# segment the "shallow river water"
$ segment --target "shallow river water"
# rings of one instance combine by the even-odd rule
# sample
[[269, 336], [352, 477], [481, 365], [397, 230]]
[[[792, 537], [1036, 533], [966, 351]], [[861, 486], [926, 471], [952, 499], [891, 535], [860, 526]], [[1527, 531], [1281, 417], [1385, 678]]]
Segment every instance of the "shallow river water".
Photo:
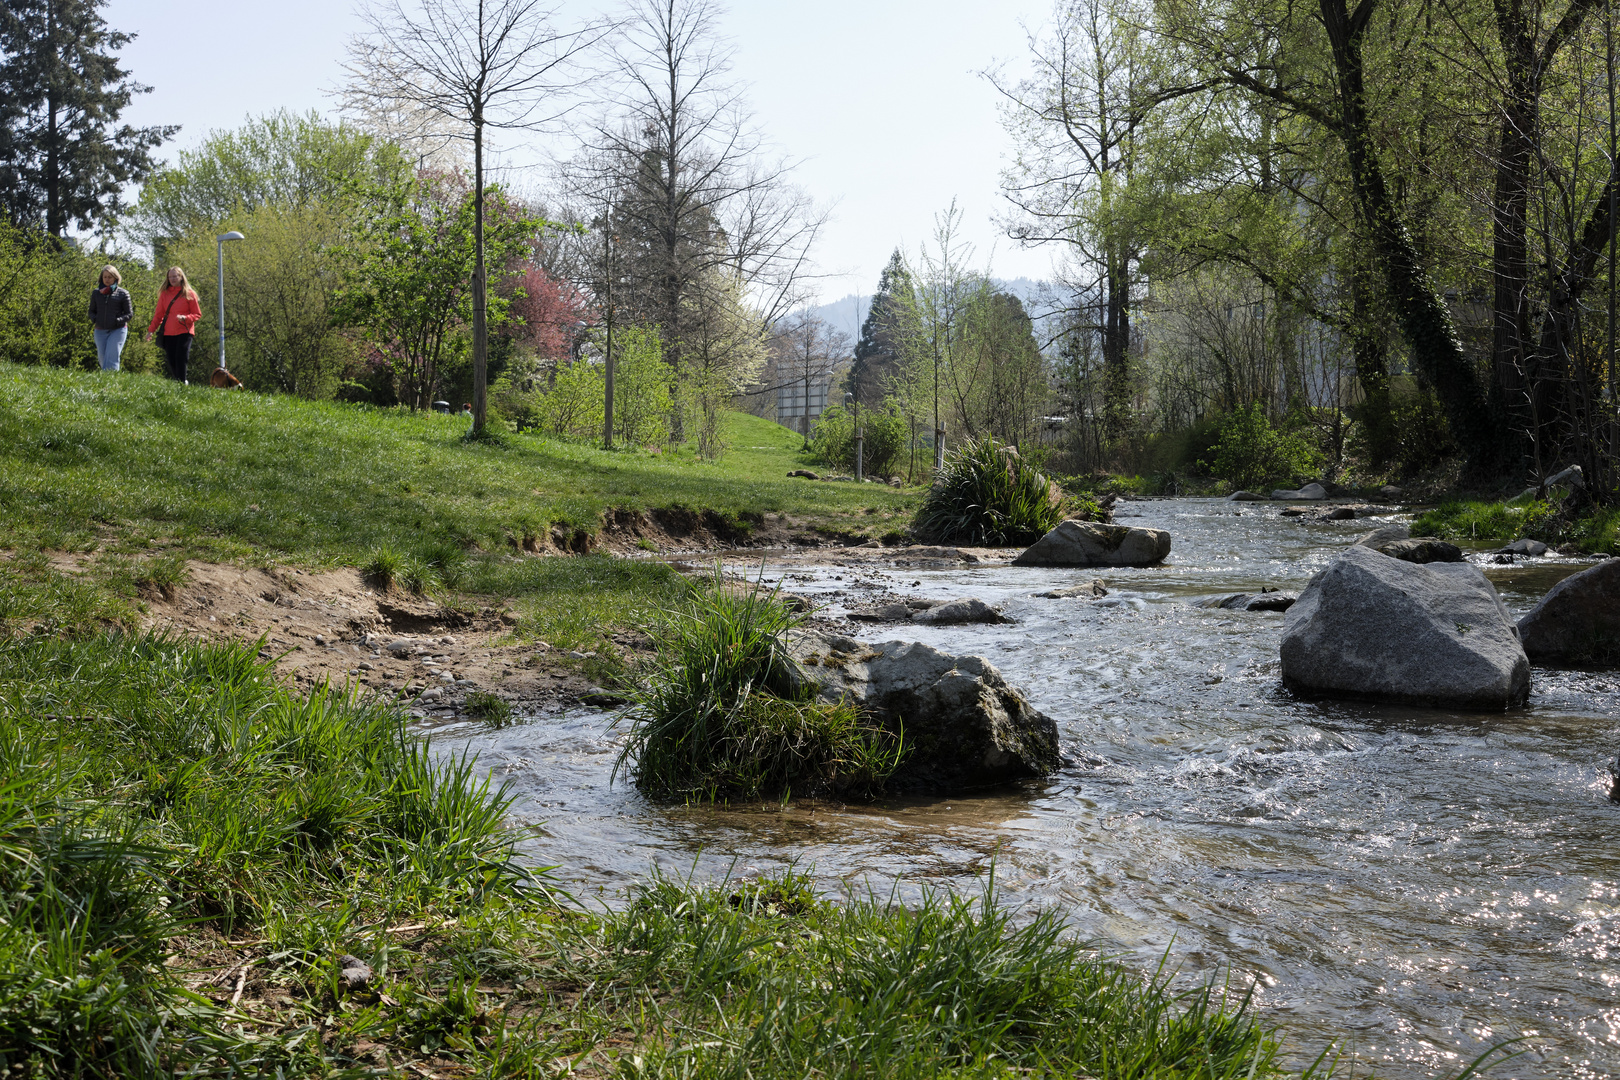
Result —
[[[819, 805], [719, 810], [658, 806], [610, 777], [618, 740], [607, 713], [591, 710], [548, 716], [494, 733], [459, 724], [436, 732], [439, 747], [469, 747], [519, 794], [517, 817], [536, 827], [526, 848], [578, 892], [611, 900], [654, 864], [699, 878], [799, 865], [836, 890], [841, 881], [906, 890], [932, 884], [976, 891], [993, 861], [1003, 903], [1058, 906], [1078, 933], [1146, 969], [1165, 956], [1187, 976], [1257, 983], [1264, 1016], [1306, 1058], [1333, 1041], [1392, 1078], [1450, 1074], [1490, 1043], [1525, 1034], [1527, 1053], [1488, 1074], [1495, 1077], [1620, 1077], [1620, 806], [1609, 801], [1609, 763], [1620, 748], [1620, 674], [1536, 670], [1529, 708], [1490, 716], [1356, 703], [1299, 701], [1279, 687], [1280, 614], [1194, 609], [1191, 597], [1272, 587], [1295, 591], [1369, 522], [1303, 524], [1275, 517], [1275, 509], [1196, 499], [1122, 503], [1118, 521], [1169, 529], [1175, 544], [1168, 564], [1148, 570], [1053, 570], [992, 565], [931, 572], [883, 567], [775, 568], [764, 573], [837, 610], [877, 589], [938, 598], [973, 596], [1005, 604], [1012, 626], [864, 628], [866, 640], [910, 639], [987, 657], [1057, 723], [1069, 765], [1047, 783], [981, 797], [846, 807]], [[1516, 616], [1576, 566], [1554, 560], [1487, 570]], [[1033, 599], [1030, 593], [1102, 575], [1112, 594], [1102, 602]]]

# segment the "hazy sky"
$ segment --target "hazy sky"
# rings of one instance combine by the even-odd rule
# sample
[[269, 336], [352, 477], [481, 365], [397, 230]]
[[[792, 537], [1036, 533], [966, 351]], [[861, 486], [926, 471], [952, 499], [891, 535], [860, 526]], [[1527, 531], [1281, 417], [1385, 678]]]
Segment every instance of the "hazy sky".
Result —
[[[734, 74], [745, 86], [759, 124], [782, 152], [804, 160], [795, 177], [817, 202], [833, 207], [833, 217], [815, 256], [824, 273], [822, 300], [874, 289], [881, 268], [896, 245], [912, 251], [930, 236], [934, 216], [956, 198], [981, 266], [992, 259], [998, 277], [1046, 277], [1051, 259], [1045, 251], [1019, 250], [991, 221], [1002, 208], [997, 179], [1010, 143], [998, 123], [995, 90], [978, 73], [997, 62], [1023, 71], [1026, 40], [1020, 21], [1036, 27], [1050, 11], [1050, 0], [1004, 0], [996, 4], [955, 0], [823, 0], [815, 5], [737, 0], [721, 23], [734, 45]], [[112, 27], [139, 35], [122, 55], [137, 79], [153, 87], [124, 114], [136, 124], [179, 123], [184, 129], [164, 152], [195, 145], [210, 129], [236, 126], [245, 118], [282, 107], [331, 111], [347, 40], [359, 27], [351, 0], [286, 0], [272, 5], [196, 0], [112, 0], [103, 11]], [[527, 164], [541, 158], [534, 146], [512, 145], [507, 155], [518, 187], [537, 190], [544, 178]], [[565, 22], [601, 10], [601, 5], [564, 0]]]

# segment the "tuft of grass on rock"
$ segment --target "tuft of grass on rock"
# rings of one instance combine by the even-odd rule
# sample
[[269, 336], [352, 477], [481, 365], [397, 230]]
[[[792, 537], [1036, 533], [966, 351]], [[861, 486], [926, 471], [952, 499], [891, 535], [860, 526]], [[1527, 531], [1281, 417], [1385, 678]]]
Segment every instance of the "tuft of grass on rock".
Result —
[[690, 588], [683, 602], [665, 610], [652, 633], [657, 652], [629, 718], [629, 731], [614, 771], [625, 770], [640, 789], [652, 795], [700, 800], [781, 798], [790, 794], [867, 793], [878, 791], [904, 758], [901, 739], [864, 719], [852, 705], [818, 700], [787, 651], [786, 633], [801, 620], [772, 592], [725, 580], [717, 567], [711, 582]]
[[1000, 446], [989, 436], [965, 443], [947, 455], [911, 525], [914, 537], [924, 543], [1011, 546], [1031, 544], [1066, 518], [1063, 490], [1011, 448]]

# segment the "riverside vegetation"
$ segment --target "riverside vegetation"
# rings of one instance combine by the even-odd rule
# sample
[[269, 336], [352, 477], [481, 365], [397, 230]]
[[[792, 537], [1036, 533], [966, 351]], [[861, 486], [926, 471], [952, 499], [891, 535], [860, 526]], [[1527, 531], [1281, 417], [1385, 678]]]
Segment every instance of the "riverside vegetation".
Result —
[[1275, 1076], [1279, 1046], [1236, 995], [1212, 985], [1177, 992], [1164, 973], [1144, 980], [1072, 941], [1050, 911], [1019, 922], [997, 906], [991, 885], [976, 899], [930, 892], [916, 907], [860, 892], [823, 900], [800, 875], [702, 885], [653, 875], [615, 911], [589, 912], [557, 892], [549, 871], [521, 866], [502, 823], [507, 800], [467, 759], [435, 754], [387, 708], [332, 693], [290, 694], [248, 648], [114, 634], [75, 640], [33, 637], [0, 644], [0, 875], [7, 917], [0, 925], [0, 1067], [28, 1076], [397, 1075], [400, 1068], [478, 1076], [900, 1076], [1050, 1074], [1119, 1077]]
[[[797, 874], [705, 884], [653, 875], [607, 909], [578, 904], [559, 887], [568, 871], [526, 865], [506, 821], [508, 795], [467, 758], [438, 753], [406, 727], [398, 706], [321, 687], [298, 693], [250, 645], [134, 634], [135, 587], [164, 589], [184, 579], [184, 557], [376, 562], [383, 547], [422, 561], [447, 602], [454, 588], [530, 594], [538, 608], [578, 603], [585, 592], [617, 594], [596, 616], [621, 620], [656, 606], [675, 611], [673, 644], [693, 656], [724, 644], [769, 667], [785, 615], [752, 592], [692, 589], [662, 568], [597, 557], [546, 560], [421, 545], [472, 537], [501, 545], [525, 490], [536, 521], [572, 505], [581, 525], [611, 498], [665, 498], [708, 481], [731, 512], [846, 513], [905, 505], [905, 492], [783, 482], [772, 451], [728, 454], [726, 469], [516, 437], [501, 445], [463, 443], [454, 422], [122, 379], [0, 368], [5, 393], [0, 668], [0, 1069], [28, 1076], [397, 1075], [399, 1071], [484, 1076], [936, 1076], [1257, 1077], [1283, 1074], [1284, 1046], [1233, 988], [1129, 971], [1069, 937], [1052, 911], [1016, 917], [999, 906], [991, 883], [975, 898], [930, 891], [915, 905], [857, 889], [827, 898]], [[758, 710], [778, 719], [805, 704], [737, 665], [713, 688], [686, 683], [668, 653], [649, 682], [648, 699], [724, 717]], [[727, 785], [765, 790], [768, 779], [723, 762]], [[102, 556], [81, 576], [56, 568], [63, 555]], [[625, 575], [586, 590], [573, 566]], [[867, 737], [850, 717], [817, 716], [832, 732]], [[830, 739], [819, 761], [841, 770], [848, 743]], [[780, 745], [795, 756], [806, 742], [790, 731]]]

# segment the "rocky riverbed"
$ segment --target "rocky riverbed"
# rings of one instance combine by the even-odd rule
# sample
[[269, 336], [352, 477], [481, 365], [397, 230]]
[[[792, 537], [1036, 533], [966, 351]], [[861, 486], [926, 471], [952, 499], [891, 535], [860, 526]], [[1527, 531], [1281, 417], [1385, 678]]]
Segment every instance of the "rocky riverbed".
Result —
[[[765, 580], [817, 605], [816, 629], [869, 641], [919, 641], [953, 654], [983, 654], [1056, 725], [1066, 764], [1049, 780], [969, 796], [854, 805], [802, 802], [762, 807], [675, 807], [649, 802], [611, 774], [620, 739], [611, 711], [567, 706], [498, 732], [450, 718], [423, 722], [447, 750], [473, 749], [519, 796], [515, 817], [532, 831], [525, 848], [577, 890], [609, 899], [653, 864], [703, 877], [797, 864], [827, 888], [947, 885], [974, 892], [992, 864], [1009, 902], [1061, 907], [1077, 932], [1152, 967], [1166, 954], [1186, 979], [1217, 977], [1255, 988], [1262, 1013], [1307, 1046], [1337, 1040], [1388, 1077], [1424, 1077], [1456, 1071], [1489, 1043], [1528, 1033], [1527, 1052], [1496, 1074], [1517, 1077], [1609, 1077], [1620, 1060], [1620, 1004], [1614, 972], [1620, 949], [1620, 806], [1609, 801], [1609, 765], [1620, 746], [1620, 672], [1535, 667], [1528, 706], [1490, 714], [1299, 697], [1283, 689], [1278, 659], [1283, 612], [1195, 604], [1208, 597], [1298, 595], [1316, 570], [1366, 531], [1401, 518], [1280, 520], [1275, 506], [1195, 499], [1121, 503], [1119, 521], [1170, 531], [1175, 544], [1165, 565], [1142, 569], [1012, 567], [1010, 551], [843, 549], [763, 555]], [[1584, 562], [1547, 554], [1498, 563], [1484, 550], [1468, 550], [1517, 617]], [[860, 617], [889, 606], [978, 598], [1006, 621], [947, 624]], [[761, 552], [726, 556], [735, 573], [761, 574]]]

